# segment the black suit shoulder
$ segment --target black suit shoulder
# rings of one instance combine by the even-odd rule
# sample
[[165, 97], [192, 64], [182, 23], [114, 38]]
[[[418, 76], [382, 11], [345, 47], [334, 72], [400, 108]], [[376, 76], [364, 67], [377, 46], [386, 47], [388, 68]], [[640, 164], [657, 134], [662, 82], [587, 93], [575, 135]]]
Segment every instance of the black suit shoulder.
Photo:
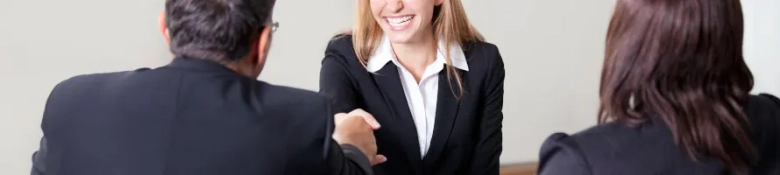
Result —
[[494, 79], [500, 78], [502, 81], [494, 80], [493, 84], [495, 83], [503, 82], [503, 78], [505, 73], [504, 63], [498, 47], [494, 44], [488, 42], [480, 41], [471, 41], [461, 46], [465, 53], [469, 68], [468, 74], [471, 74], [480, 76], [484, 75], [486, 76], [490, 76]]
[[[623, 136], [616, 136], [615, 134], [623, 133], [630, 130], [616, 123], [608, 123], [606, 124], [594, 126], [572, 135], [561, 133], [555, 133], [551, 135], [543, 142], [540, 152], [540, 162], [539, 169], [546, 174], [560, 175], [567, 174], [591, 174], [590, 163], [594, 157], [610, 157], [610, 151], [620, 147], [619, 138]], [[604, 149], [592, 149], [592, 143], [608, 143], [599, 146]], [[551, 168], [547, 167], [549, 163], [554, 163]]]
[[330, 39], [328, 42], [325, 53], [325, 56], [322, 61], [323, 63], [328, 60], [332, 59], [337, 62], [346, 67], [352, 69], [363, 68], [363, 67], [354, 51], [351, 34], [339, 34]]
[[495, 57], [498, 53], [499, 55], [499, 50], [498, 46], [492, 43], [484, 41], [471, 41], [461, 46], [464, 51], [464, 52], [473, 54], [476, 53], [482, 54], [483, 55], [479, 57], [484, 57], [486, 58], [491, 57]]
[[127, 71], [115, 72], [101, 73], [87, 74], [77, 75], [64, 80], [58, 83], [55, 87], [68, 87], [72, 88], [79, 87], [83, 87], [86, 85], [104, 85], [108, 83], [108, 81], [119, 78], [128, 76], [138, 72], [142, 72], [149, 69], [143, 68], [145, 69], [139, 69], [135, 71]]
[[780, 120], [780, 99], [773, 95], [767, 94], [761, 94], [757, 96], [750, 96], [744, 110], [751, 123], [759, 126], [754, 126], [754, 128], [759, 128], [763, 129], [768, 128], [776, 128], [772, 126], [773, 121]]
[[[572, 135], [568, 135], [563, 133], [558, 133], [554, 134], [547, 139], [548, 142], [554, 142], [569, 139], [578, 145], [599, 144], [595, 146], [605, 150], [613, 150], [618, 148], [612, 146], [619, 146], [614, 144], [604, 144], [607, 143], [615, 143], [615, 141], [629, 141], [638, 138], [637, 136], [656, 135], [670, 136], [671, 133], [662, 121], [657, 119], [648, 122], [637, 128], [632, 127], [616, 122], [611, 122], [591, 127]], [[778, 98], [767, 94], [759, 96], [750, 96], [748, 102], [745, 106], [744, 110], [751, 124], [754, 124], [753, 128], [761, 130], [771, 128], [771, 124], [775, 123], [780, 115], [780, 100], [774, 100]]]
[[297, 88], [270, 84], [258, 81], [259, 86], [257, 87], [255, 92], [260, 92], [254, 96], [260, 102], [261, 115], [276, 118], [280, 121], [293, 122], [289, 125], [304, 127], [308, 133], [301, 135], [317, 135], [318, 132], [323, 137], [317, 137], [324, 140], [332, 131], [332, 127], [329, 127], [332, 122], [329, 102], [324, 96], [313, 91]]
[[[147, 73], [151, 77], [157, 77], [162, 74], [175, 77], [167, 81], [175, 80], [178, 78], [175, 71], [168, 71], [160, 69], [141, 68], [133, 71], [127, 71], [91, 74], [78, 75], [67, 79], [57, 84], [54, 88], [72, 94], [79, 91], [92, 93], [100, 91], [100, 89], [111, 88], [112, 85], [115, 86], [119, 83], [125, 82], [131, 79], [142, 79], [147, 76], [142, 74]], [[249, 78], [235, 76], [239, 79], [244, 79], [250, 83], [254, 84], [254, 92], [260, 92], [256, 94], [255, 98], [267, 106], [285, 106], [294, 105], [303, 108], [309, 108], [315, 106], [320, 107], [328, 104], [326, 98], [314, 91], [291, 87], [271, 84]], [[158, 71], [166, 71], [164, 74]]]
[[[704, 159], [705, 164], [698, 164], [691, 160], [686, 151], [675, 144], [672, 133], [661, 119], [653, 119], [636, 128], [627, 126], [621, 123], [613, 122], [595, 126], [572, 135], [561, 133], [556, 133], [547, 138], [540, 150], [540, 170], [542, 175], [551, 174], [575, 174], [624, 173], [647, 172], [666, 174], [710, 174], [725, 171], [724, 167], [713, 166], [713, 160]], [[779, 162], [777, 149], [780, 131], [776, 126], [780, 124], [780, 100], [770, 95], [750, 96], [744, 110], [752, 127], [754, 135], [751, 139], [761, 156], [761, 162], [756, 166], [755, 171], [760, 172], [774, 172], [779, 171], [775, 165]]]
[[752, 130], [750, 132], [754, 148], [758, 151], [759, 161], [754, 170], [754, 173], [759, 174], [780, 174], [780, 148], [780, 126], [780, 101], [777, 97], [769, 94], [761, 94], [759, 95], [750, 97], [745, 107], [745, 113], [749, 119]]
[[318, 93], [314, 91], [292, 87], [287, 86], [275, 85], [262, 82], [257, 82], [262, 85], [256, 90], [263, 93], [257, 95], [257, 97], [260, 101], [269, 105], [290, 106], [290, 105], [295, 106], [302, 108], [320, 107], [319, 109], [324, 109], [328, 102], [325, 97]]
[[[78, 99], [78, 97], [83, 97], [91, 94], [100, 92], [104, 90], [117, 82], [122, 82], [127, 77], [149, 70], [149, 68], [142, 68], [132, 71], [109, 72], [105, 73], [98, 73], [77, 75], [66, 79], [56, 84], [50, 93], [47, 104], [52, 104], [65, 105], [70, 103], [59, 103], [59, 100], [71, 100]], [[77, 97], [75, 98], [68, 98], [70, 97]]]

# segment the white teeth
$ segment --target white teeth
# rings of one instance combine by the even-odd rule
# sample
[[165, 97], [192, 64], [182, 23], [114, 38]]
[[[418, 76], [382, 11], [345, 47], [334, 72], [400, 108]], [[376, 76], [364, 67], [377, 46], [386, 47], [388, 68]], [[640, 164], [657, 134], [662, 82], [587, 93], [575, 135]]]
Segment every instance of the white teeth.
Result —
[[386, 18], [391, 25], [396, 26], [401, 26], [403, 25], [412, 19], [413, 16], [409, 15], [411, 16], [395, 17], [388, 17]]

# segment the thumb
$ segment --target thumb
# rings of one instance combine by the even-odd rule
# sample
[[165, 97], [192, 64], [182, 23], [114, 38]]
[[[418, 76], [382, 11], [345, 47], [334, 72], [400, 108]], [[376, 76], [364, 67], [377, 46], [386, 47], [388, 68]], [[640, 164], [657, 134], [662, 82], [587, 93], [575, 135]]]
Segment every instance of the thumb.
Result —
[[371, 164], [372, 166], [375, 165], [386, 162], [387, 160], [387, 158], [383, 155], [375, 155], [373, 159], [372, 161], [371, 159]]
[[378, 121], [374, 118], [374, 116], [367, 112], [361, 109], [356, 109], [349, 113], [349, 114], [361, 116], [374, 130], [379, 129], [381, 126]]

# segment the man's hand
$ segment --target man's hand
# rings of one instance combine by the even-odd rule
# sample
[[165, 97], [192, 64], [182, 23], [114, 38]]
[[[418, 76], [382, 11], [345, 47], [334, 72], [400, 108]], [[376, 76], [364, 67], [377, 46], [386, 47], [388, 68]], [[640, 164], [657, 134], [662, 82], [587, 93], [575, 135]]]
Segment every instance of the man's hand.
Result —
[[335, 115], [335, 130], [333, 134], [333, 139], [340, 144], [349, 144], [354, 146], [361, 150], [367, 157], [371, 161], [371, 165], [375, 165], [387, 161], [386, 157], [382, 155], [377, 155], [377, 147], [375, 138], [373, 132], [374, 130], [379, 129], [380, 125], [372, 115], [360, 109], [357, 109], [349, 113], [340, 113]]

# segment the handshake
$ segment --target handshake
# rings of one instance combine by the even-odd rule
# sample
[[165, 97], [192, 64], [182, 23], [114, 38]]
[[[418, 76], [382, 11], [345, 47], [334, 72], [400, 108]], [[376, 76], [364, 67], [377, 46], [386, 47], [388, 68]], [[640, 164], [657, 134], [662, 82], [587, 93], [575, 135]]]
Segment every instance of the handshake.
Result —
[[377, 149], [376, 140], [373, 132], [381, 127], [376, 119], [369, 113], [361, 109], [356, 109], [349, 113], [339, 113], [335, 115], [335, 129], [332, 136], [335, 141], [341, 145], [348, 144], [356, 147], [366, 156], [372, 165], [374, 165], [385, 162], [388, 159], [383, 155], [377, 155]]

